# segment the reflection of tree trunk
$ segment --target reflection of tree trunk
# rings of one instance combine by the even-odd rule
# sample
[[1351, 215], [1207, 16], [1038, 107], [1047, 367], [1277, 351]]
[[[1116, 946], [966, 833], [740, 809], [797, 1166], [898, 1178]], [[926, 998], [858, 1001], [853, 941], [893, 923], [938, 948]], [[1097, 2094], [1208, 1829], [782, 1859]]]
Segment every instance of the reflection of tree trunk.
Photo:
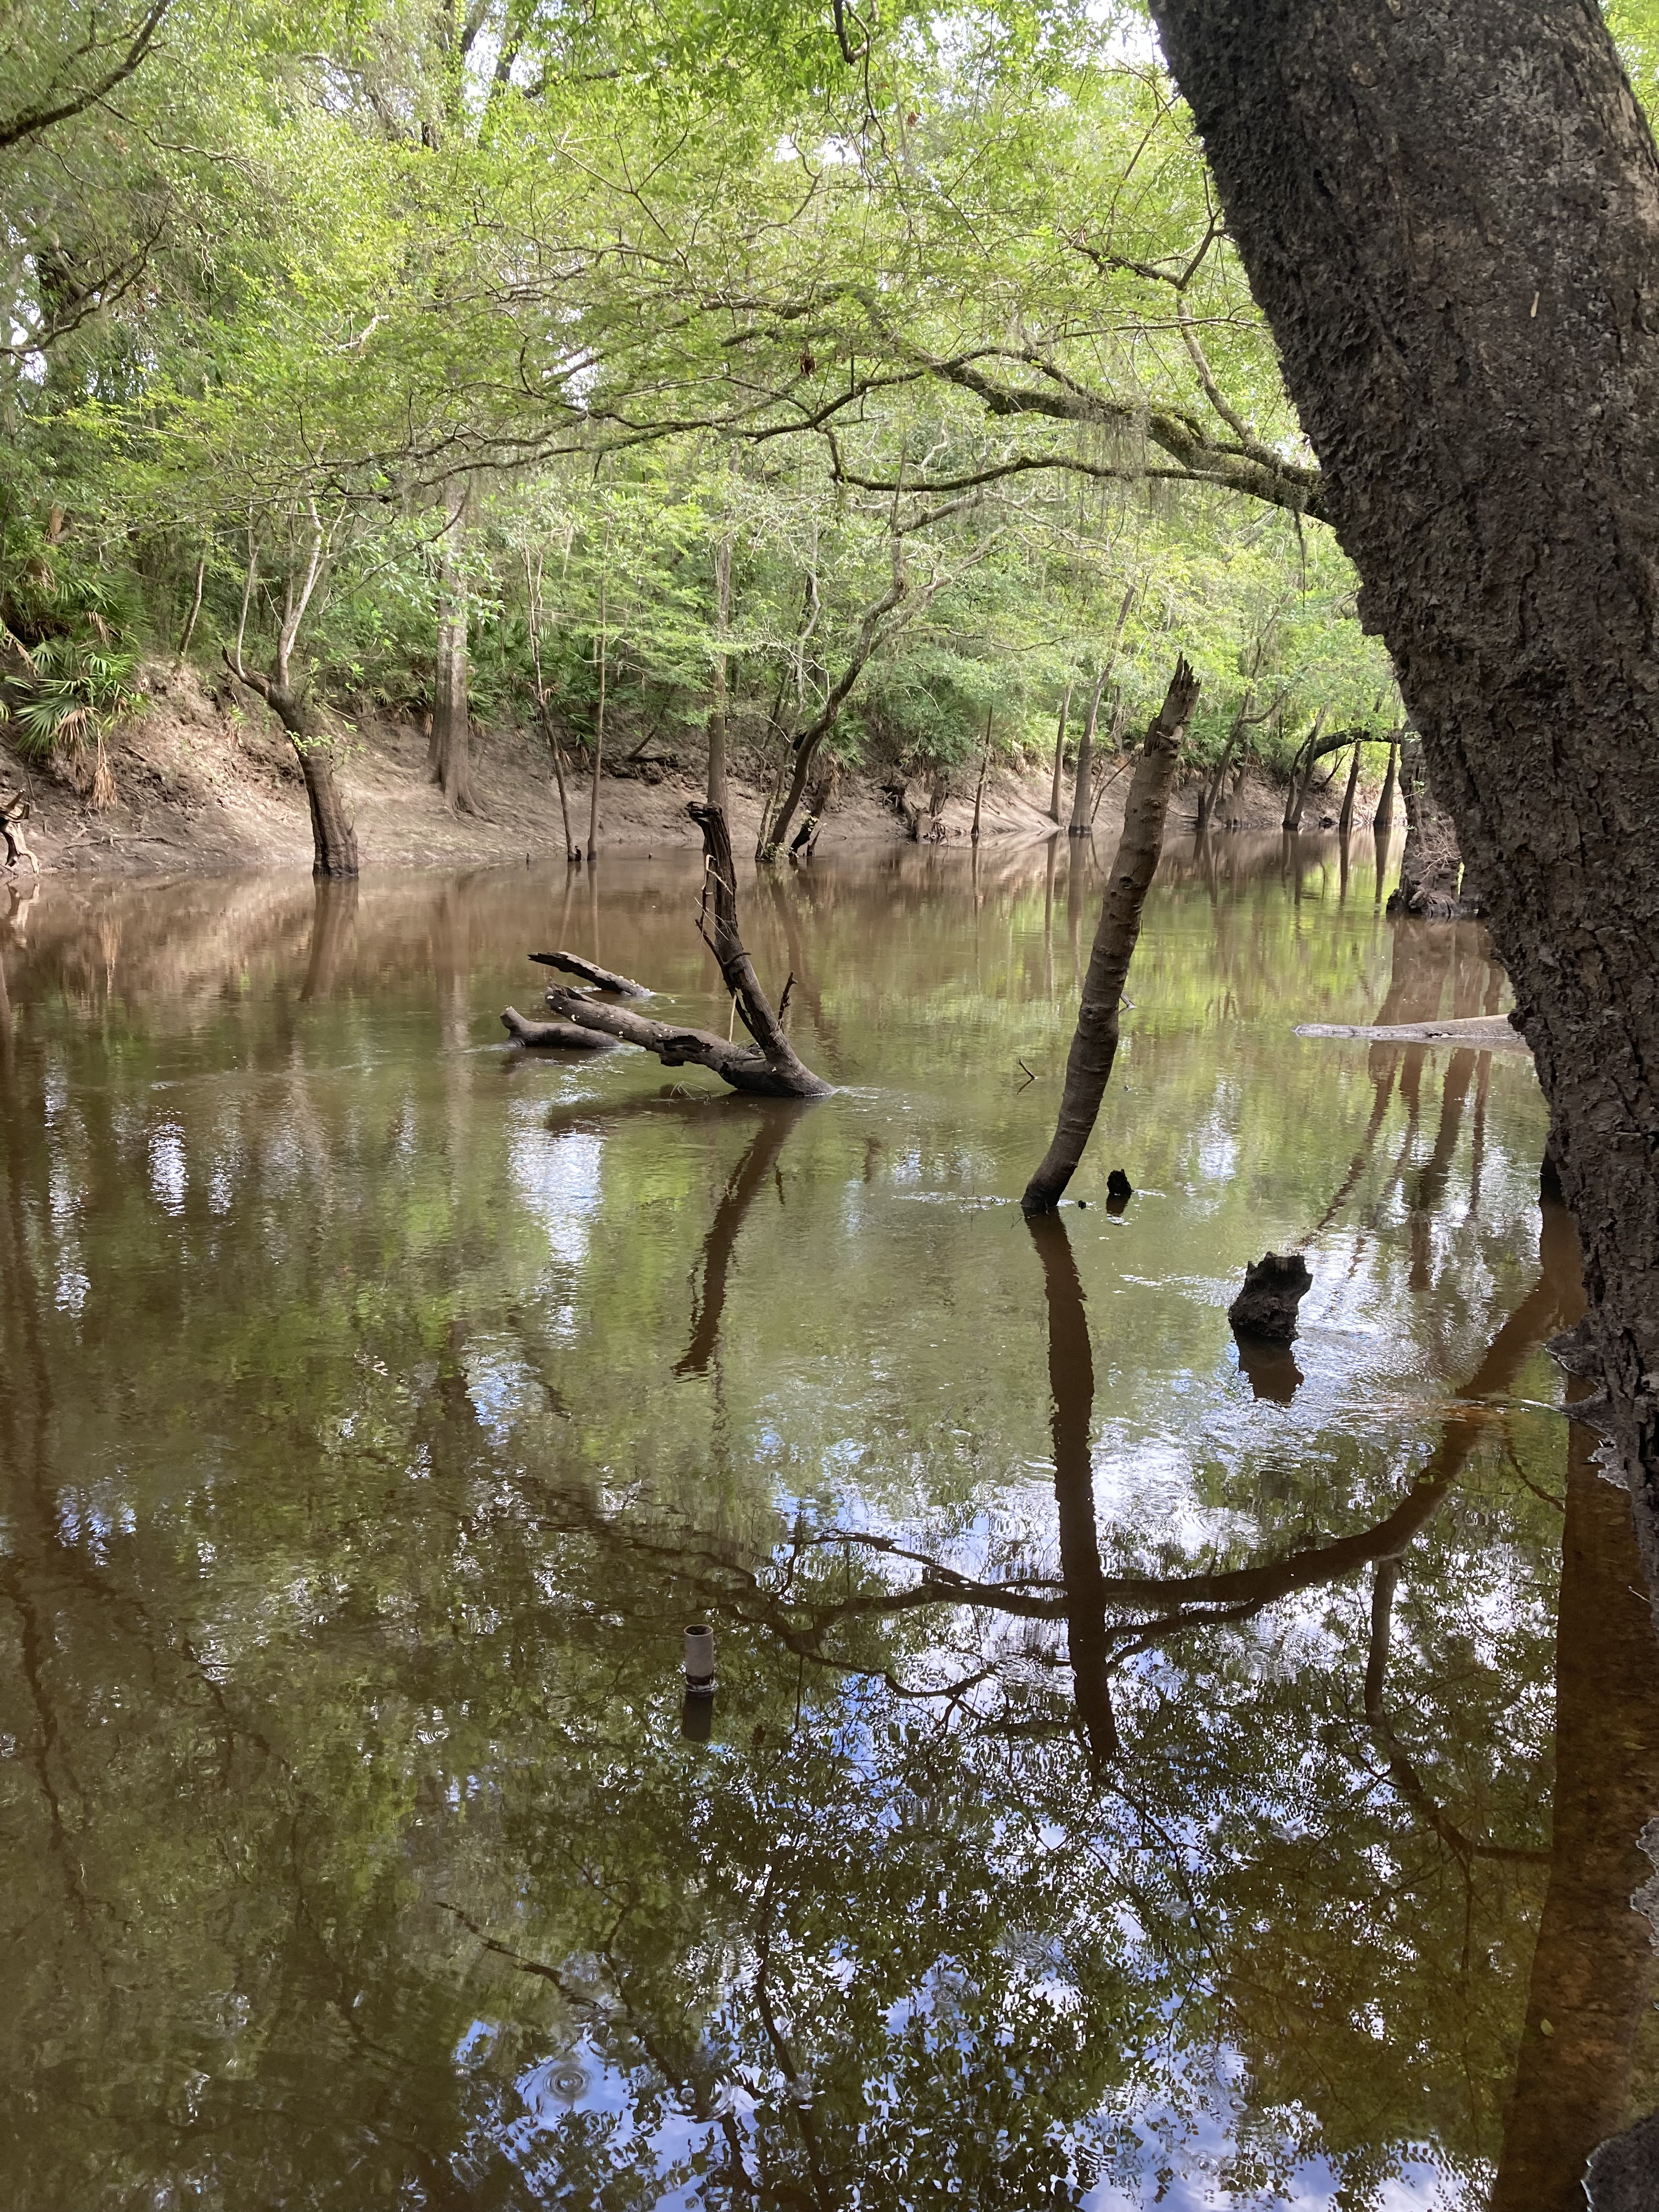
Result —
[[338, 881], [319, 877], [314, 884], [313, 929], [307, 976], [301, 994], [303, 1000], [325, 998], [331, 994], [341, 957], [351, 937], [358, 902], [358, 884], [355, 878]]
[[1099, 1764], [1115, 1757], [1119, 1745], [1107, 1668], [1109, 1648], [1094, 1503], [1090, 1436], [1094, 1391], [1091, 1349], [1083, 1290], [1063, 1221], [1054, 1213], [1032, 1217], [1030, 1225], [1043, 1267], [1048, 1311], [1051, 1424], [1060, 1564], [1066, 1594], [1069, 1659], [1079, 1722], [1091, 1756]]
[[1462, 1116], [1478, 1055], [1472, 1048], [1462, 1048], [1450, 1053], [1443, 1085], [1440, 1119], [1432, 1152], [1407, 1195], [1412, 1249], [1410, 1287], [1414, 1295], [1425, 1294], [1430, 1287], [1430, 1240], [1431, 1223], [1439, 1212], [1461, 1130]]
[[1161, 853], [1165, 817], [1180, 746], [1198, 696], [1199, 681], [1183, 659], [1178, 660], [1160, 711], [1149, 727], [1127, 799], [1123, 828], [1106, 890], [1081, 999], [1054, 1138], [1021, 1198], [1026, 1213], [1048, 1211], [1057, 1204], [1075, 1170], [1095, 1123], [1116, 1054], [1121, 1000], [1139, 930], [1142, 908]]
[[1626, 2120], [1636, 2034], [1649, 2005], [1655, 1966], [1650, 1926], [1630, 1897], [1653, 1872], [1635, 1839], [1644, 1824], [1659, 1812], [1659, 1692], [1653, 1676], [1651, 1618], [1639, 1590], [1640, 1570], [1627, 1499], [1596, 1473], [1593, 1435], [1577, 1422], [1568, 1424], [1568, 1468], [1557, 1647], [1556, 1765], [1549, 1882], [1534, 1956], [1525, 2027], [1492, 2201], [1492, 2212], [1583, 2212], [1583, 2176], [1590, 2151]]
[[774, 1171], [786, 1139], [794, 1124], [794, 1116], [787, 1108], [762, 1108], [759, 1122], [721, 1197], [702, 1247], [700, 1288], [695, 1291], [690, 1343], [674, 1370], [678, 1375], [706, 1374], [718, 1344], [725, 1304], [728, 1270], [739, 1231], [755, 1197]]

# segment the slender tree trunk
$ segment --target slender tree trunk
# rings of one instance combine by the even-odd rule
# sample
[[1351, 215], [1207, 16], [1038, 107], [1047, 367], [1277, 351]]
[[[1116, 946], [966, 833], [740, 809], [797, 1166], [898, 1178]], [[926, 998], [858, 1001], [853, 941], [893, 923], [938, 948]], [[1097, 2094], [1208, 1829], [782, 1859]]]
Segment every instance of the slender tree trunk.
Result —
[[607, 678], [607, 623], [608, 568], [601, 574], [600, 589], [599, 624], [597, 643], [599, 684], [588, 831], [587, 858], [590, 865], [596, 860], [599, 819], [599, 799], [604, 746]]
[[468, 687], [468, 590], [464, 550], [470, 514], [470, 493], [464, 491], [441, 562], [432, 722], [428, 763], [428, 778], [440, 787], [451, 811], [471, 815], [478, 811], [471, 781]]
[[187, 653], [200, 613], [204, 592], [206, 556], [204, 551], [199, 557], [196, 574], [192, 603], [179, 648], [179, 659], [182, 661]]
[[1068, 679], [1063, 693], [1058, 716], [1049, 812], [1057, 827], [1062, 824], [1062, 792], [1065, 750], [1072, 682]]
[[1363, 740], [1355, 740], [1348, 779], [1338, 822], [1339, 836], [1346, 842], [1352, 834], [1358, 781], [1361, 769]]
[[988, 710], [981, 764], [976, 787], [969, 842], [976, 847], [980, 841], [982, 799], [990, 766], [994, 710]]
[[1079, 1162], [1097, 1115], [1118, 1048], [1120, 1003], [1139, 930], [1142, 909], [1161, 852], [1166, 812], [1182, 741], [1199, 696], [1199, 681], [1183, 658], [1178, 659], [1161, 709], [1150, 726], [1128, 793], [1121, 836], [1104, 896], [1079, 1007], [1077, 1029], [1070, 1052], [1055, 1136], [1021, 1200], [1028, 1216], [1056, 1207]]
[[1362, 579], [1361, 616], [1389, 644], [1407, 706], [1483, 894], [1551, 1110], [1563, 1186], [1584, 1243], [1591, 1319], [1634, 1492], [1649, 1583], [1659, 1591], [1659, 989], [1652, 953], [1659, 923], [1659, 737], [1652, 643], [1659, 622], [1652, 518], [1659, 512], [1659, 324], [1650, 303], [1659, 256], [1659, 157], [1599, 10], [1579, 0], [1464, 0], [1455, 9], [1386, 0], [1264, 0], [1246, 9], [1208, 0], [1153, 0], [1163, 41], [1206, 142], [1226, 214], [1323, 472], [1322, 503]]
[[1398, 764], [1401, 748], [1400, 734], [1396, 732], [1390, 735], [1385, 778], [1373, 819], [1373, 830], [1377, 838], [1385, 840], [1392, 836]]
[[1310, 733], [1293, 762], [1290, 787], [1282, 826], [1287, 832], [1298, 833], [1310, 788], [1320, 755], [1320, 742], [1328, 709], [1322, 706], [1317, 712]]
[[1101, 671], [1091, 690], [1083, 734], [1079, 741], [1071, 818], [1067, 833], [1073, 837], [1088, 836], [1091, 826], [1090, 807], [1093, 766], [1093, 744], [1101, 697], [1109, 673], [1109, 665]]
[[728, 658], [726, 646], [729, 629], [731, 570], [733, 541], [729, 533], [718, 541], [714, 562], [716, 648], [711, 675], [711, 699], [708, 723], [708, 757], [706, 804], [723, 811], [726, 804], [726, 757], [728, 702]]

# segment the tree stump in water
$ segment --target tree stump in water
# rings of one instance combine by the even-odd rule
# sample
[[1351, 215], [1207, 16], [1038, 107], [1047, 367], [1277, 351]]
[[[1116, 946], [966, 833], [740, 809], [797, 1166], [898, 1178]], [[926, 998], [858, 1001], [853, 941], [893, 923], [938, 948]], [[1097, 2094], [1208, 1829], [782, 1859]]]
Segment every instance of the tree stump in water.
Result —
[[1312, 1277], [1301, 1254], [1282, 1255], [1269, 1252], [1259, 1261], [1248, 1264], [1243, 1287], [1228, 1310], [1227, 1319], [1236, 1334], [1286, 1346], [1296, 1337], [1298, 1304], [1311, 1285]]

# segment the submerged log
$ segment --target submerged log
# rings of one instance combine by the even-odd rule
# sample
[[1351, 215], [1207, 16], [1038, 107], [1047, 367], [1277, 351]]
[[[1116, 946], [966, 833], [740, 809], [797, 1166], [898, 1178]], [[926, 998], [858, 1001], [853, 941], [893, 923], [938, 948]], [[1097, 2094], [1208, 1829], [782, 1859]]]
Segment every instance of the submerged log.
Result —
[[1267, 1252], [1260, 1261], [1248, 1263], [1243, 1286], [1228, 1310], [1227, 1319], [1237, 1335], [1287, 1346], [1297, 1335], [1297, 1307], [1313, 1282], [1305, 1261], [1300, 1254], [1283, 1255]]
[[653, 995], [649, 988], [632, 979], [562, 950], [548, 952], [532, 952], [527, 956], [531, 961], [575, 976], [597, 989], [613, 993], [626, 999], [644, 1000]]
[[531, 1048], [557, 1048], [589, 1052], [614, 1049], [617, 1041], [596, 1030], [563, 1020], [542, 1022], [527, 1019], [509, 1006], [501, 1016], [503, 1025], [519, 1042]]

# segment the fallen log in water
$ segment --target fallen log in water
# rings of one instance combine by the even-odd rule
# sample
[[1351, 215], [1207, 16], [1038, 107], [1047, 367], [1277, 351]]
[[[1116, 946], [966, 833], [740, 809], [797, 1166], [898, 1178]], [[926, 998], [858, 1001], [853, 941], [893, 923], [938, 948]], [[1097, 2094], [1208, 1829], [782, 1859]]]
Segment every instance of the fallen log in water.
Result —
[[[550, 986], [545, 996], [554, 1023], [529, 1024], [510, 1006], [501, 1018], [511, 1034], [531, 1044], [569, 1042], [555, 1032], [568, 1028], [650, 1051], [666, 1066], [702, 1065], [734, 1089], [762, 1097], [808, 1098], [827, 1095], [832, 1087], [800, 1062], [790, 1044], [741, 941], [738, 926], [734, 864], [723, 811], [694, 802], [687, 810], [702, 830], [705, 848], [704, 889], [698, 927], [719, 963], [737, 1013], [755, 1042], [746, 1045], [701, 1029], [650, 1019], [625, 1006], [606, 1002], [595, 994], [562, 986]], [[608, 979], [605, 988], [649, 997], [642, 987], [564, 954], [539, 957], [544, 963]]]
[[1387, 1024], [1305, 1024], [1297, 1026], [1296, 1036], [1310, 1038], [1346, 1038], [1389, 1043], [1445, 1044], [1529, 1052], [1526, 1039], [1513, 1028], [1507, 1016], [1496, 1015], [1439, 1021]]
[[511, 1006], [501, 1012], [502, 1024], [519, 1042], [532, 1048], [558, 1048], [589, 1052], [614, 1049], [617, 1041], [599, 1031], [568, 1021], [535, 1022], [522, 1016]]
[[604, 968], [563, 950], [549, 952], [532, 952], [527, 956], [532, 962], [574, 975], [599, 990], [613, 993], [626, 999], [644, 1000], [653, 995], [650, 989], [635, 980]]

